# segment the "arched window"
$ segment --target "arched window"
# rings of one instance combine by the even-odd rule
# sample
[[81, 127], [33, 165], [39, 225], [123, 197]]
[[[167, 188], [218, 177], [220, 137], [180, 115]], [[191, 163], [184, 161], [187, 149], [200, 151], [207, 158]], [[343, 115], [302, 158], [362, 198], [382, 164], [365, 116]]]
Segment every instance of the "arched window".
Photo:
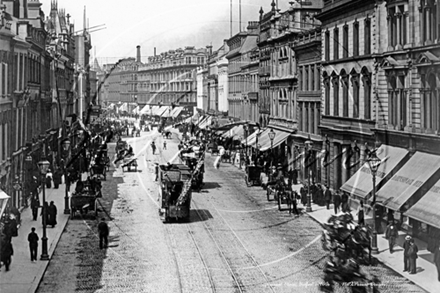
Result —
[[339, 76], [334, 73], [336, 72], [333, 72], [332, 75], [333, 94], [333, 116], [339, 116]]
[[351, 76], [351, 81], [353, 92], [352, 96], [353, 98], [353, 118], [359, 118], [359, 74], [353, 69], [350, 74]]
[[342, 91], [342, 116], [344, 117], [348, 117], [349, 111], [349, 94], [348, 96], [349, 90], [349, 81], [348, 79], [349, 77], [345, 70], [342, 70], [340, 75], [341, 79]]
[[364, 110], [364, 119], [371, 119], [371, 74], [364, 66], [361, 71], [362, 75], [362, 79], [364, 91], [363, 90]]
[[330, 78], [327, 73], [327, 72], [324, 71], [323, 74], [324, 92], [324, 115], [330, 115]]

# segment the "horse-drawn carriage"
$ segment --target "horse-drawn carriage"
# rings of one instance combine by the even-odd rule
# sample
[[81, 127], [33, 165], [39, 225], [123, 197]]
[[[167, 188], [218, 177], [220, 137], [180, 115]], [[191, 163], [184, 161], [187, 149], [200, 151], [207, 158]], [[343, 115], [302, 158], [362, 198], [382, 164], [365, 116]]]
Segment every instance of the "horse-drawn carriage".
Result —
[[92, 211], [96, 218], [98, 207], [98, 203], [97, 199], [102, 197], [101, 188], [101, 184], [99, 178], [95, 177], [91, 177], [86, 182], [78, 181], [75, 190], [72, 194], [70, 200], [70, 204], [71, 218], [74, 218], [77, 212], [82, 216]]
[[296, 199], [297, 194], [296, 191], [292, 190], [291, 186], [287, 178], [279, 178], [274, 180], [267, 183], [267, 190], [266, 188], [267, 196], [267, 201], [272, 201], [273, 200], [277, 202], [279, 211], [283, 210], [282, 205], [286, 205], [286, 209], [291, 213], [293, 209], [293, 205], [296, 203], [297, 197]]
[[137, 158], [133, 155], [129, 155], [131, 156], [124, 157], [122, 160], [122, 165], [121, 165], [123, 172], [125, 167], [128, 170], [126, 171], [131, 171], [131, 168], [134, 168], [135, 171], [137, 171], [137, 165], [138, 167]]
[[257, 186], [261, 185], [261, 178], [260, 180], [261, 174], [261, 167], [253, 165], [247, 165], [246, 168], [245, 180], [248, 187], [250, 186], [257, 185]]
[[159, 212], [160, 217], [164, 223], [168, 222], [172, 219], [189, 221], [190, 215], [190, 206], [192, 194], [191, 193], [191, 173], [185, 165], [179, 164], [171, 164], [167, 165], [159, 165], [159, 180], [160, 184], [159, 189], [159, 201], [160, 205]]

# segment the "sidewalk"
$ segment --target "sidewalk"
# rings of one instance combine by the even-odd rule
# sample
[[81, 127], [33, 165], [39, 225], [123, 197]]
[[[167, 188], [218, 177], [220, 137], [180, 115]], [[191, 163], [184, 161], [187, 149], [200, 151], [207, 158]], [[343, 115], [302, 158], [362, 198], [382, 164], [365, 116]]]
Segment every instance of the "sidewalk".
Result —
[[[13, 237], [12, 241], [14, 253], [10, 267], [10, 269], [7, 273], [3, 265], [0, 273], [0, 293], [24, 293], [28, 292], [32, 293], [36, 291], [50, 261], [41, 261], [40, 257], [42, 250], [42, 239], [43, 234], [42, 227], [41, 216], [38, 216], [37, 222], [32, 220], [32, 213], [30, 207], [21, 210], [21, 225], [18, 231], [18, 237]], [[45, 189], [46, 200], [49, 204], [53, 200], [57, 208], [57, 225], [53, 228], [47, 226], [48, 250], [49, 258], [51, 258], [63, 231], [68, 221], [69, 215], [64, 215], [64, 205], [65, 185], [61, 184], [58, 189]], [[40, 239], [38, 249], [38, 258], [37, 262], [31, 262], [30, 257], [29, 245], [27, 239], [28, 234], [31, 232], [31, 227], [35, 227], [38, 235]], [[42, 195], [40, 192], [40, 200], [42, 204]]]
[[[435, 265], [433, 262], [433, 254], [426, 250], [427, 244], [417, 239], [415, 241], [419, 249], [417, 263], [417, 273], [413, 275], [403, 271], [403, 244], [406, 234], [399, 231], [399, 236], [396, 242], [393, 254], [390, 254], [388, 247], [388, 240], [385, 239], [384, 234], [378, 234], [377, 239], [379, 254], [373, 256], [375, 257], [381, 262], [396, 272], [419, 286], [425, 290], [432, 293], [440, 292], [440, 283], [437, 278], [437, 270]], [[329, 217], [334, 214], [333, 203], [328, 211], [324, 205], [323, 207], [312, 203], [312, 211], [307, 214], [320, 223], [326, 223]], [[352, 212], [356, 222], [357, 218], [354, 212]], [[372, 217], [366, 217], [367, 222]]]

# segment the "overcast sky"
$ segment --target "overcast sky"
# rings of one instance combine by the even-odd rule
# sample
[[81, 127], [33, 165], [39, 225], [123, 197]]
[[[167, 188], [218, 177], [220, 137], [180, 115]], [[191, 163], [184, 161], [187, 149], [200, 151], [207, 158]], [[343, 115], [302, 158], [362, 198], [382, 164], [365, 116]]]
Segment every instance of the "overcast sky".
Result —
[[[106, 29], [92, 32], [92, 56], [97, 56], [100, 63], [113, 62], [123, 57], [135, 57], [137, 44], [141, 46], [142, 61], [146, 62], [148, 56], [153, 55], [154, 47], [158, 48], [156, 53], [187, 46], [195, 46], [199, 48], [211, 44], [214, 50], [221, 46], [223, 40], [230, 37], [230, 0], [108, 0], [58, 0], [58, 9], [65, 9], [66, 13], [70, 14], [76, 31], [83, 29], [83, 22], [84, 8], [85, 6], [89, 27], [105, 24]], [[242, 10], [242, 25], [244, 29], [248, 21], [257, 21], [259, 17], [259, 10], [262, 5], [264, 12], [270, 11], [272, 0], [241, 0]], [[239, 0], [233, 0], [233, 35], [239, 31], [238, 18], [239, 11], [238, 6]], [[44, 12], [47, 17], [50, 12], [50, 4], [52, 0], [40, 0]], [[279, 0], [279, 7], [282, 11], [289, 7], [288, 0]]]

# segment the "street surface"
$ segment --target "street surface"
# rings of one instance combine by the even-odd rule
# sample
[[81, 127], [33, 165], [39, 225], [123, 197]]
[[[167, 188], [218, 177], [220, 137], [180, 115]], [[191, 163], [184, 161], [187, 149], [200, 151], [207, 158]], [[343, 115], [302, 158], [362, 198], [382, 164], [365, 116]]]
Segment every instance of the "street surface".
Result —
[[[156, 132], [142, 133], [141, 138], [127, 138], [138, 157], [138, 171], [123, 172], [120, 168], [111, 167], [107, 180], [103, 182], [103, 197], [100, 202], [97, 220], [92, 214], [70, 219], [37, 292], [180, 292], [184, 293], [227, 292], [319, 292], [318, 285], [322, 282], [322, 271], [327, 255], [320, 245], [321, 226], [303, 212], [299, 217], [284, 211], [278, 211], [276, 203], [267, 201], [265, 190], [258, 186], [246, 187], [243, 171], [228, 163], [222, 163], [219, 170], [213, 168], [214, 156], [206, 155], [204, 185], [200, 193], [193, 192], [190, 221], [186, 223], [175, 223], [163, 224], [158, 215], [158, 188], [154, 178], [154, 162], [164, 163], [177, 153], [178, 133], [174, 132], [172, 140], [167, 140], [167, 150], [162, 150], [162, 136]], [[377, 276], [381, 280], [380, 292], [425, 292], [385, 266], [379, 265], [375, 267], [362, 267], [368, 274]], [[106, 217], [110, 227], [109, 248], [100, 251], [97, 230], [98, 220]], [[152, 155], [149, 145], [152, 140], [156, 141], [160, 154]], [[114, 154], [114, 142], [108, 148]], [[341, 292], [349, 292], [344, 288], [337, 288]]]

